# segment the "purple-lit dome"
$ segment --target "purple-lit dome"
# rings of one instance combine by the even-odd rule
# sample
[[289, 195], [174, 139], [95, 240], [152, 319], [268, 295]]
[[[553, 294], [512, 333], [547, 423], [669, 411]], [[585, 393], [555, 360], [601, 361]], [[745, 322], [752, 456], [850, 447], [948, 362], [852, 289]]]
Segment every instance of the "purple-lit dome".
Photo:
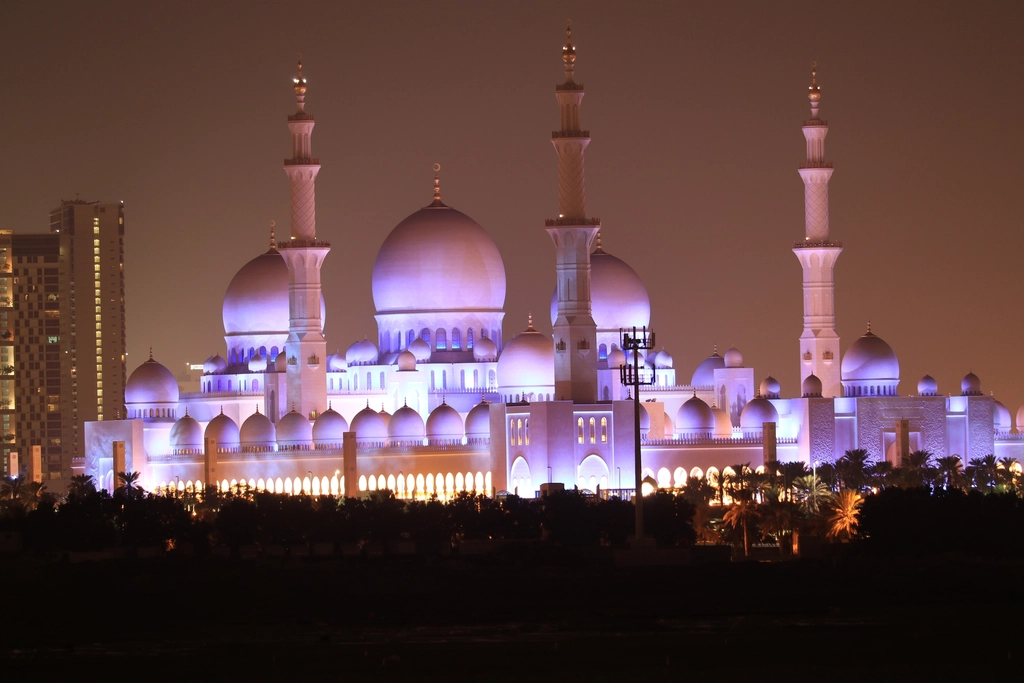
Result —
[[179, 399], [179, 390], [177, 382], [170, 370], [151, 357], [133, 371], [125, 386], [125, 400], [126, 404], [177, 403]]
[[[248, 262], [238, 271], [230, 283], [224, 297], [222, 311], [223, 324], [226, 335], [258, 335], [287, 334], [289, 330], [289, 271], [284, 259], [274, 247]], [[325, 319], [324, 299], [321, 293], [321, 324]]]
[[421, 443], [425, 435], [425, 426], [422, 418], [417, 411], [405, 404], [391, 416], [387, 428], [389, 438], [398, 441], [410, 441]]
[[312, 427], [312, 438], [315, 446], [325, 446], [342, 444], [345, 432], [349, 431], [349, 425], [341, 414], [330, 408], [318, 416]]
[[1009, 432], [1012, 428], [1012, 421], [1010, 413], [1006, 406], [999, 401], [995, 399], [993, 409], [993, 416], [994, 428], [1000, 432]]
[[682, 435], [709, 435], [715, 430], [715, 416], [711, 408], [702, 400], [694, 395], [677, 410], [675, 421], [675, 429]]
[[250, 372], [262, 373], [266, 370], [268, 363], [266, 356], [262, 355], [262, 353], [258, 353], [249, 359], [248, 364], [248, 368]]
[[287, 355], [283, 349], [276, 357], [274, 361], [274, 368], [276, 372], [287, 372]]
[[200, 450], [204, 448], [203, 430], [199, 422], [190, 416], [186, 410], [186, 414], [175, 422], [170, 431], [169, 437], [170, 447], [172, 450]]
[[240, 432], [236, 423], [229, 417], [221, 413], [209, 422], [205, 431], [205, 439], [215, 439], [217, 447], [230, 448], [237, 448], [240, 444]]
[[384, 416], [368, 406], [354, 416], [351, 426], [351, 431], [355, 432], [358, 439], [366, 439], [383, 440], [388, 437], [388, 424]]
[[276, 441], [276, 431], [274, 425], [267, 416], [257, 411], [248, 417], [240, 427], [240, 443], [243, 448], [272, 448]]
[[760, 394], [767, 398], [779, 398], [781, 390], [779, 382], [773, 376], [769, 376], [760, 383]]
[[654, 360], [656, 367], [660, 369], [671, 369], [674, 365], [674, 358], [663, 349], [655, 355]]
[[730, 438], [732, 435], [732, 425], [730, 416], [726, 411], [716, 406], [712, 406], [712, 412], [715, 419], [714, 436], [717, 438]]
[[921, 396], [934, 396], [938, 395], [938, 388], [936, 380], [929, 375], [925, 375], [918, 383], [918, 394]]
[[203, 369], [204, 374], [213, 374], [222, 372], [226, 370], [228, 365], [226, 360], [218, 354], [210, 357], [204, 362]]
[[526, 330], [519, 334], [506, 344], [497, 362], [497, 379], [500, 388], [529, 387], [545, 387], [554, 385], [554, 349], [552, 339], [546, 335], [533, 329], [532, 322]]
[[614, 348], [608, 353], [607, 360], [608, 368], [619, 368], [626, 364], [626, 357], [623, 351], [618, 348]]
[[725, 368], [725, 360], [715, 351], [713, 354], [699, 364], [692, 375], [691, 382], [691, 386], [696, 387], [714, 386], [714, 370]]
[[443, 402], [430, 413], [426, 422], [426, 436], [431, 439], [461, 440], [465, 434], [465, 430], [461, 416], [454, 408]]
[[490, 418], [489, 414], [490, 402], [486, 401], [482, 401], [471, 409], [466, 418], [465, 427], [466, 436], [470, 438], [484, 438], [489, 437], [490, 431]]
[[344, 355], [339, 353], [334, 354], [330, 354], [327, 359], [327, 370], [330, 372], [337, 372], [347, 370], [347, 362]]
[[497, 352], [495, 343], [487, 337], [482, 337], [475, 342], [473, 351], [474, 359], [478, 361], [493, 360], [497, 357]]
[[1016, 416], [1016, 421], [1018, 433], [1024, 431], [1024, 405], [1019, 407]]
[[423, 339], [416, 337], [409, 345], [409, 349], [416, 358], [416, 363], [424, 363], [430, 360], [430, 345]]
[[378, 252], [372, 275], [372, 294], [377, 313], [405, 313], [427, 311], [500, 311], [504, 305], [506, 290], [505, 269], [498, 249], [490, 235], [479, 225], [465, 214], [443, 205], [423, 208], [409, 216], [396, 226], [385, 240]]
[[313, 428], [309, 420], [302, 414], [297, 412], [294, 408], [277, 422], [276, 433], [277, 443], [281, 446], [309, 446], [313, 439]]
[[739, 368], [743, 367], [743, 355], [737, 348], [733, 347], [727, 350], [724, 356], [724, 366], [727, 368]]
[[378, 357], [378, 351], [376, 346], [370, 341], [366, 339], [353, 343], [347, 350], [345, 356], [346, 362], [348, 366], [360, 364], [373, 363], [377, 361]]
[[768, 399], [758, 396], [746, 404], [741, 412], [740, 421], [740, 427], [744, 432], [753, 431], [759, 431], [763, 429], [763, 423], [768, 422], [778, 423], [779, 419], [778, 411], [775, 407]]
[[970, 371], [963, 379], [961, 383], [962, 395], [967, 396], [977, 396], [982, 395], [981, 382], [977, 375]]
[[406, 372], [415, 371], [417, 361], [415, 355], [407, 349], [401, 352], [397, 357], [396, 362], [399, 371]]
[[815, 397], [822, 397], [823, 387], [821, 380], [815, 374], [809, 374], [804, 380], [802, 384], [802, 395], [804, 398]]
[[[599, 248], [591, 254], [591, 287], [592, 315], [598, 330], [618, 332], [620, 328], [644, 327], [650, 325], [650, 299], [646, 287], [639, 276], [627, 263]], [[557, 317], [558, 303], [556, 290], [552, 296], [550, 310], [552, 325]]]
[[896, 355], [891, 347], [883, 340], [869, 331], [853, 342], [843, 357], [841, 365], [842, 381], [876, 382], [880, 381], [891, 382], [899, 380], [899, 363]]

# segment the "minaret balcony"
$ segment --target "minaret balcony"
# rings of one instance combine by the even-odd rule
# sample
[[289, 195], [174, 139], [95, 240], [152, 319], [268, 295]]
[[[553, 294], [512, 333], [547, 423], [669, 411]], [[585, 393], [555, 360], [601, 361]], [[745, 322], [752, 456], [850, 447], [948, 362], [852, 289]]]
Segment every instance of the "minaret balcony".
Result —
[[842, 242], [834, 240], [814, 241], [805, 240], [803, 241], [794, 242], [794, 249], [813, 248], [842, 248]]
[[330, 248], [330, 243], [325, 241], [317, 240], [307, 240], [293, 239], [291, 240], [278, 242], [277, 245], [278, 250], [285, 249], [312, 248]]
[[578, 83], [569, 81], [555, 86], [556, 91], [583, 91], [585, 86], [581, 83]]
[[592, 217], [591, 218], [583, 217], [565, 217], [554, 219], [545, 219], [545, 227], [566, 226], [570, 226], [601, 225], [600, 219]]
[[589, 139], [590, 135], [589, 130], [574, 130], [570, 131], [552, 131], [552, 139], [577, 138], [584, 138]]
[[288, 121], [314, 121], [314, 115], [309, 113], [303, 112], [298, 112], [288, 116]]
[[320, 165], [320, 161], [319, 158], [307, 157], [302, 158], [286, 159], [283, 162], [285, 166], [302, 165]]
[[818, 162], [808, 161], [800, 164], [799, 168], [803, 169], [826, 168], [833, 168], [833, 162]]
[[803, 127], [814, 127], [827, 126], [828, 125], [826, 120], [818, 119], [811, 119], [803, 122]]

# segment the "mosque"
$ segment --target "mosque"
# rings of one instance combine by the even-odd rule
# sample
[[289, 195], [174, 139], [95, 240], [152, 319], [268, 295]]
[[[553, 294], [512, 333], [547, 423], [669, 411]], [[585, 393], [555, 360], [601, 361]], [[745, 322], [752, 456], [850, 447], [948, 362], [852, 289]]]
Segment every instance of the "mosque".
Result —
[[[559, 214], [544, 223], [554, 247], [557, 286], [551, 301], [552, 337], [534, 329], [532, 320], [509, 340], [504, 332], [505, 266], [493, 239], [473, 219], [443, 202], [437, 175], [432, 202], [397, 224], [376, 253], [371, 286], [377, 326], [376, 340], [353, 343], [344, 354], [327, 354], [320, 272], [331, 245], [316, 236], [315, 181], [321, 165], [312, 150], [313, 115], [306, 111], [301, 61], [294, 82], [297, 110], [288, 117], [293, 153], [283, 166], [291, 187], [291, 235], [244, 264], [231, 281], [223, 300], [224, 352], [205, 361], [200, 392], [181, 393], [172, 373], [152, 357], [132, 372], [125, 389], [126, 418], [85, 424], [86, 452], [73, 468], [112, 489], [115, 471], [137, 471], [146, 490], [245, 485], [261, 490], [356, 495], [385, 488], [404, 498], [449, 497], [465, 489], [491, 495], [502, 490], [533, 497], [544, 482], [604, 492], [635, 487], [634, 400], [620, 380], [620, 366], [636, 361], [650, 384], [640, 387], [641, 478], [655, 487], [680, 487], [691, 476], [716, 478], [735, 462], [759, 467], [772, 460], [828, 463], [853, 447], [895, 463], [915, 449], [969, 459], [992, 454], [1024, 460], [1024, 442], [1004, 405], [983, 393], [979, 378], [968, 373], [956, 395], [941, 395], [932, 377], [921, 378], [913, 395], [900, 395], [900, 363], [892, 348], [869, 329], [842, 354], [835, 327], [833, 270], [843, 246], [830, 237], [828, 189], [833, 167], [824, 154], [828, 123], [819, 117], [820, 89], [812, 70], [809, 119], [802, 123], [808, 157], [799, 169], [805, 190], [805, 237], [792, 247], [803, 272], [803, 329], [798, 346], [802, 385], [799, 396], [784, 397], [772, 376], [758, 382], [737, 348], [712, 353], [688, 375], [679, 376], [668, 351], [622, 351], [621, 330], [650, 326], [651, 305], [644, 283], [631, 267], [602, 248], [600, 221], [586, 212], [584, 158], [591, 134], [581, 126], [582, 85], [573, 80], [576, 54], [569, 31], [562, 52], [565, 80], [555, 88], [561, 127], [552, 134], [559, 170]], [[1015, 417], [1024, 425], [1024, 406]]]

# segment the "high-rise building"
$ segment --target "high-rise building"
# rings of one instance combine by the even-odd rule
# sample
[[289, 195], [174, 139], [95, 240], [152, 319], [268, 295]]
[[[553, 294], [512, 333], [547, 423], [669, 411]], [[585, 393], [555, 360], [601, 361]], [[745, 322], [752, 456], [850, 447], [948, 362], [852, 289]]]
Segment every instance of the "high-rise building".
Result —
[[69, 479], [74, 459], [84, 456], [82, 423], [119, 417], [123, 409], [126, 377], [123, 252], [123, 205], [75, 200], [61, 202], [61, 206], [50, 212], [50, 233], [0, 233], [0, 402], [5, 476], [18, 474], [7, 471], [11, 451], [20, 453], [22, 463], [33, 445], [41, 446], [43, 479]]

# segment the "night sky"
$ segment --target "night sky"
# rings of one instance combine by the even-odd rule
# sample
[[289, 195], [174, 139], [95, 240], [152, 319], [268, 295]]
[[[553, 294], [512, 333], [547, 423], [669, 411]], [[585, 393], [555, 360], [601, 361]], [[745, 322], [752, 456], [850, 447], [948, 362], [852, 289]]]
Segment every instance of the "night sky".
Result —
[[504, 339], [525, 328], [528, 311], [546, 332], [555, 256], [543, 222], [557, 213], [556, 157], [549, 140], [559, 121], [553, 86], [564, 79], [560, 57], [566, 18], [572, 17], [578, 80], [587, 87], [581, 119], [594, 138], [587, 152], [588, 214], [602, 218], [604, 247], [637, 269], [650, 289], [657, 340], [673, 355], [681, 384], [713, 347], [738, 346], [759, 380], [770, 373], [781, 382], [784, 396], [797, 395], [802, 273], [790, 246], [803, 237], [802, 121], [809, 116], [806, 94], [812, 59], [819, 63], [823, 116], [830, 124], [825, 156], [836, 165], [831, 184], [831, 235], [845, 244], [836, 271], [837, 328], [845, 350], [870, 324], [901, 358], [901, 394], [913, 394], [923, 373], [933, 374], [942, 393], [959, 393], [960, 378], [970, 370], [1014, 412], [1024, 400], [1021, 298], [1024, 130], [1019, 121], [1024, 104], [1024, 2], [909, 3], [343, 2], [93, 2], [6, 2], [0, 13], [0, 81], [4, 89], [0, 228], [46, 232], [49, 210], [68, 198], [125, 202], [129, 373], [149, 351], [174, 371], [224, 350], [220, 300], [235, 271], [267, 248], [271, 219], [285, 235], [289, 222], [289, 188], [281, 161], [291, 153], [286, 117], [295, 110], [291, 80], [300, 51], [309, 83], [308, 110], [317, 116], [312, 148], [323, 164], [317, 183], [318, 236], [333, 243], [323, 271], [329, 352], [376, 333], [369, 279], [377, 249], [398, 221], [431, 201], [432, 164], [440, 162], [443, 200], [481, 223], [499, 245], [508, 275]]

